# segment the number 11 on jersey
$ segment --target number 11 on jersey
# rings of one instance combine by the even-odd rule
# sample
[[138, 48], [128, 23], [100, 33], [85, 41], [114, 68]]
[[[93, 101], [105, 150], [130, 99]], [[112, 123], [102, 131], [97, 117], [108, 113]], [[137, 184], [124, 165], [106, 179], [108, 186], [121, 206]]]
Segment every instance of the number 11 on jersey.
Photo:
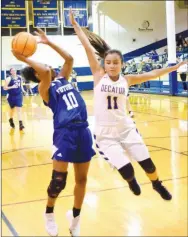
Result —
[[[118, 109], [117, 101], [117, 97], [113, 97], [109, 96], [107, 97], [108, 103], [108, 109], [113, 109]], [[112, 107], [112, 102], [113, 104], [113, 108]]]

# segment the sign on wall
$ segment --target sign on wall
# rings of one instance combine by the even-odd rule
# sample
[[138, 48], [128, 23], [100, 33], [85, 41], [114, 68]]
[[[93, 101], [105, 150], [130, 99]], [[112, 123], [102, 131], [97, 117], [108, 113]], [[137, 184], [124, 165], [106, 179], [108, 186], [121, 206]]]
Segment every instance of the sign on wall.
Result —
[[72, 28], [72, 26], [69, 21], [69, 8], [71, 7], [74, 14], [76, 20], [79, 24], [80, 26], [84, 27], [88, 27], [88, 10], [87, 1], [85, 0], [65, 0], [64, 3], [64, 27], [71, 28]]
[[146, 20], [144, 22], [143, 20], [142, 27], [143, 28], [138, 28], [139, 31], [153, 31], [153, 29], [148, 27], [150, 27], [150, 22]]
[[56, 28], [59, 26], [59, 22], [57, 0], [35, 0], [37, 1], [33, 1], [33, 25], [34, 27], [49, 28]]
[[[74, 14], [75, 19], [81, 27], [87, 27], [88, 25], [88, 19], [87, 10], [72, 9], [72, 10]], [[72, 27], [71, 23], [70, 25], [69, 16], [69, 9], [65, 9], [64, 12], [64, 27]]]
[[25, 28], [26, 26], [26, 11], [25, 0], [2, 0], [1, 3], [1, 27], [4, 28]]

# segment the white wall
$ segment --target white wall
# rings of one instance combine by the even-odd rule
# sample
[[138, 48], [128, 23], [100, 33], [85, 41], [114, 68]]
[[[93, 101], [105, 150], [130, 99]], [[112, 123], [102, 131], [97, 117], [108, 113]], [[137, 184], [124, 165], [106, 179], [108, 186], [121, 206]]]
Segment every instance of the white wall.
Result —
[[[99, 4], [97, 9], [97, 2], [93, 2], [93, 12], [94, 30], [96, 33], [100, 32], [102, 37], [104, 38], [111, 47], [120, 49], [124, 53], [126, 53], [162, 39], [166, 37], [166, 19], [165, 2], [163, 1], [111, 1], [104, 1]], [[74, 57], [74, 67], [85, 67], [89, 66], [87, 58], [84, 50], [77, 37], [78, 36], [49, 36], [54, 42], [63, 47]], [[37, 51], [32, 57], [40, 62], [48, 64], [54, 67], [62, 65], [62, 58], [47, 46], [43, 45], [39, 45]], [[11, 52], [11, 43], [12, 37], [2, 37], [2, 71], [6, 66], [8, 64], [20, 64], [20, 62], [15, 59]], [[183, 31], [187, 29], [187, 10], [183, 9], [179, 9], [176, 5], [176, 33]], [[147, 19], [150, 23], [150, 27], [155, 30], [152, 32], [139, 32], [137, 28], [142, 27], [142, 22]], [[134, 37], [137, 42], [131, 42]], [[99, 11], [101, 15], [96, 15]]]
[[[120, 49], [123, 53], [127, 53], [131, 51], [155, 42], [162, 39], [167, 37], [166, 30], [166, 14], [165, 1], [108, 1], [104, 1], [98, 5], [99, 18], [99, 22], [95, 27], [95, 31], [98, 31], [111, 47]], [[175, 3], [176, 25], [176, 34], [187, 29], [187, 9], [180, 9]], [[153, 28], [153, 31], [149, 32], [142, 32], [138, 31], [138, 28], [142, 28], [142, 24], [144, 20], [148, 20], [151, 23], [149, 28]], [[132, 42], [132, 38], [136, 38], [136, 42]], [[97, 26], [100, 25], [100, 30]]]
[[[85, 67], [89, 66], [87, 58], [83, 47], [77, 37], [78, 36], [49, 36], [49, 38], [53, 40], [55, 42], [60, 46], [61, 46], [69, 52], [74, 58], [74, 67]], [[63, 63], [62, 58], [55, 52], [49, 46], [41, 44], [38, 44], [38, 47], [36, 53], [30, 58], [32, 58], [39, 62], [44, 63], [45, 63], [54, 67], [57, 67], [62, 65]], [[21, 62], [19, 61], [12, 55], [11, 50], [11, 42], [13, 37], [2, 37], [2, 70], [4, 70], [8, 64], [21, 64]]]

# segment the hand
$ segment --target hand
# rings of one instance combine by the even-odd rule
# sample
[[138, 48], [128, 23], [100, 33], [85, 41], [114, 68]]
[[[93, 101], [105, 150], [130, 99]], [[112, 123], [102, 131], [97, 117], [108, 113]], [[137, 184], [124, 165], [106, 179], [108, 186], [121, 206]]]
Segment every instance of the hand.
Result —
[[8, 86], [4, 86], [3, 88], [4, 90], [8, 90]]
[[186, 60], [185, 62], [184, 60], [183, 62], [181, 62], [175, 65], [174, 68], [176, 70], [183, 65], [187, 64]]
[[13, 89], [19, 88], [18, 87], [18, 85], [14, 84], [14, 85], [8, 88]]
[[37, 42], [38, 43], [48, 44], [49, 42], [49, 40], [45, 33], [42, 29], [38, 28], [37, 27], [37, 31], [34, 32], [36, 36], [37, 35], [39, 38]]
[[77, 24], [77, 23], [74, 17], [74, 13], [73, 13], [71, 8], [70, 7], [69, 14], [69, 20], [70, 22], [73, 26]]
[[14, 50], [12, 50], [13, 55], [20, 61], [26, 62], [24, 61], [26, 61], [26, 57], [23, 55], [22, 55], [16, 51]]

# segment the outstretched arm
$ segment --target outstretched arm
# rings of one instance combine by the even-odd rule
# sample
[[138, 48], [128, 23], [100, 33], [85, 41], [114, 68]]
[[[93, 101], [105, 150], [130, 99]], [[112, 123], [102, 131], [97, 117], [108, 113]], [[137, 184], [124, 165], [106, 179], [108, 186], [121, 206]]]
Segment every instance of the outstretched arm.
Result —
[[185, 64], [186, 64], [186, 62], [182, 62], [174, 66], [166, 68], [158, 69], [150, 71], [150, 72], [137, 75], [126, 75], [125, 77], [128, 81], [129, 86], [144, 83], [142, 82], [147, 82], [147, 81], [155, 79], [166, 74], [168, 74], [174, 71], [175, 71], [181, 66]]
[[39, 39], [38, 43], [41, 43], [49, 45], [52, 49], [56, 51], [65, 61], [63, 65], [59, 74], [59, 76], [66, 78], [68, 80], [70, 75], [72, 71], [73, 61], [73, 57], [67, 52], [62, 48], [58, 46], [48, 39], [48, 38], [45, 34], [41, 29], [37, 29], [38, 31], [39, 32], [35, 31], [35, 33], [38, 37], [39, 35]]
[[78, 23], [75, 21], [73, 13], [71, 9], [70, 10], [69, 16], [70, 22], [73, 26], [76, 33], [82, 44], [85, 49], [89, 62], [92, 73], [94, 77], [95, 82], [96, 81], [100, 80], [100, 78], [101, 68], [99, 63], [95, 54], [95, 52], [87, 37], [83, 31], [82, 30]]

